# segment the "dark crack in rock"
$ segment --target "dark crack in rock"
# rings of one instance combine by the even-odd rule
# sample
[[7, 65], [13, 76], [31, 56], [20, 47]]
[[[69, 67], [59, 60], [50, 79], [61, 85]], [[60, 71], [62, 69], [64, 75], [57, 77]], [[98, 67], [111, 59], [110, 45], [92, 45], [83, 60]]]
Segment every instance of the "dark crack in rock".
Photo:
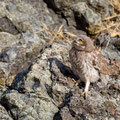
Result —
[[4, 17], [2, 18], [0, 18], [0, 31], [3, 32], [7, 32], [12, 34], [15, 35], [19, 34], [19, 29], [18, 31], [16, 27], [11, 20], [8, 19], [10, 18]]
[[4, 107], [0, 105], [0, 120], [13, 120], [12, 117], [10, 117], [8, 113]]

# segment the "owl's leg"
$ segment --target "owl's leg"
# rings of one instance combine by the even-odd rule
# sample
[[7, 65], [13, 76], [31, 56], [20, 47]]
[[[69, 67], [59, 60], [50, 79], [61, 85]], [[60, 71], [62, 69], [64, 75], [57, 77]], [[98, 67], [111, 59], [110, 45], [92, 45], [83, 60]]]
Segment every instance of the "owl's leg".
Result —
[[88, 79], [85, 84], [85, 89], [83, 93], [81, 94], [86, 96], [89, 95], [88, 89], [89, 91], [90, 81]]
[[86, 82], [85, 88], [85, 92], [88, 92], [90, 84], [90, 81], [88, 79]]

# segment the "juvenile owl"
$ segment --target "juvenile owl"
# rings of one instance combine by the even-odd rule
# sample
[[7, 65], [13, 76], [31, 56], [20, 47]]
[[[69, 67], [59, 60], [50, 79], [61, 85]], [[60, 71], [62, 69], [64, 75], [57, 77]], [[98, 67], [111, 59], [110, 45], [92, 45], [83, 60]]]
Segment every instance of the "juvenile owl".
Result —
[[83, 94], [87, 95], [88, 93], [90, 82], [94, 82], [98, 80], [99, 80], [101, 72], [103, 74], [113, 75], [117, 75], [120, 69], [120, 64], [119, 60], [111, 60], [106, 58], [100, 54], [98, 54], [96, 50], [92, 40], [88, 37], [84, 35], [79, 35], [76, 40], [73, 41], [71, 50], [69, 51], [70, 61], [74, 74], [78, 76], [79, 77], [79, 81], [81, 81], [85, 82], [85, 89]]

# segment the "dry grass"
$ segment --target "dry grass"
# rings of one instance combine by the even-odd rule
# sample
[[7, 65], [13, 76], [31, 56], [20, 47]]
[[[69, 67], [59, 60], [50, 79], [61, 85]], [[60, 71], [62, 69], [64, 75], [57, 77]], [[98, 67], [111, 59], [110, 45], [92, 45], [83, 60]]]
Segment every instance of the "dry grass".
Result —
[[96, 36], [100, 33], [106, 31], [112, 36], [110, 37], [113, 37], [120, 36], [120, 19], [119, 21], [120, 17], [120, 0], [111, 0], [110, 3], [110, 5], [114, 8], [115, 12], [114, 14], [108, 17], [103, 20], [103, 25], [101, 26], [97, 26], [93, 28], [93, 26], [92, 26], [89, 28], [88, 29], [90, 33], [96, 35]]
[[61, 39], [65, 41], [69, 40], [69, 39], [68, 35], [69, 36], [74, 38], [78, 36], [74, 34], [69, 32], [64, 32], [63, 29], [63, 25], [60, 25], [58, 29], [56, 31], [56, 27], [54, 30], [50, 30], [44, 22], [42, 22], [42, 25], [45, 30], [46, 31], [47, 31], [50, 36], [51, 36], [49, 40], [49, 43], [46, 45], [48, 46], [52, 45], [55, 41], [61, 40]]
[[[96, 36], [97, 36], [102, 32], [108, 32], [111, 36], [112, 37], [120, 36], [120, 14], [118, 14], [120, 11], [120, 0], [111, 0], [110, 3], [110, 4], [114, 9], [116, 13], [115, 13], [112, 15], [108, 17], [103, 20], [103, 25], [101, 26], [94, 26], [96, 27], [90, 26], [88, 29], [90, 34], [92, 34]], [[52, 43], [61, 39], [66, 41], [70, 39], [69, 38], [68, 36], [72, 37], [73, 38], [77, 37], [78, 36], [74, 34], [69, 32], [64, 32], [63, 29], [63, 25], [60, 25], [59, 28], [57, 28], [58, 26], [53, 30], [50, 30], [44, 22], [43, 21], [42, 25], [45, 31], [47, 31], [47, 32], [50, 36], [48, 46], [52, 45]]]
[[110, 3], [110, 4], [113, 8], [119, 12], [120, 12], [120, 0], [111, 0]]
[[112, 36], [110, 37], [120, 36], [120, 21], [115, 21], [111, 19], [116, 18], [120, 16], [120, 15], [113, 15], [109, 17], [105, 19], [104, 18], [103, 24], [104, 25], [99, 27], [99, 29], [94, 33], [96, 34], [100, 34], [98, 33], [106, 31]]

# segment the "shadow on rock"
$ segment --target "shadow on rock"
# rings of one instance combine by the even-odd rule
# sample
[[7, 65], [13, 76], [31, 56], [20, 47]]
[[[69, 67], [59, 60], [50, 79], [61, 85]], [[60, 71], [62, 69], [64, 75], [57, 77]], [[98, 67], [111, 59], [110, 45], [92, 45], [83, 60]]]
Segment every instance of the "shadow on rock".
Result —
[[32, 67], [28, 67], [27, 69], [22, 72], [18, 73], [15, 77], [15, 78], [12, 83], [11, 88], [19, 91], [20, 92], [24, 93], [25, 92], [24, 87], [24, 78], [30, 70], [31, 68]]
[[52, 68], [53, 66], [52, 65], [53, 61], [54, 61], [61, 73], [66, 77], [75, 78], [73, 79], [78, 80], [78, 77], [73, 73], [72, 69], [64, 64], [59, 60], [56, 58], [49, 58], [48, 60], [50, 64], [50, 70], [53, 74]]

